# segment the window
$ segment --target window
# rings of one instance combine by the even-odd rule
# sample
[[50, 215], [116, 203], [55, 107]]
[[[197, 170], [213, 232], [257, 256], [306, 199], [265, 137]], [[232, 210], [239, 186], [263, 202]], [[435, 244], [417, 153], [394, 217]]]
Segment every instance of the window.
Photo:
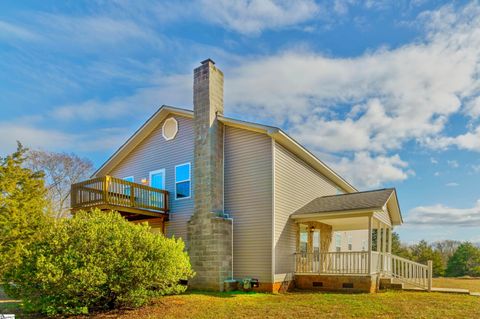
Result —
[[348, 250], [351, 251], [352, 251], [352, 236], [348, 236]]
[[[126, 195], [130, 195], [130, 189], [131, 189], [130, 185], [124, 185], [124, 194]], [[134, 182], [134, 177], [132, 176], [127, 176], [129, 177], [124, 177], [123, 180], [130, 182]]]
[[178, 199], [190, 198], [191, 194], [191, 166], [189, 162], [185, 164], [177, 165], [175, 168], [175, 198]]
[[172, 117], [164, 121], [164, 123], [162, 129], [162, 134], [165, 140], [169, 141], [170, 140], [174, 139], [178, 131], [178, 123], [176, 119]]
[[305, 253], [307, 252], [308, 238], [307, 227], [303, 225], [301, 225], [300, 232], [300, 253]]
[[317, 256], [320, 251], [320, 230], [315, 229], [313, 233], [313, 251]]
[[335, 243], [336, 251], [339, 252], [341, 251], [341, 234], [336, 234], [335, 237]]
[[153, 187], [165, 190], [165, 169], [161, 169], [159, 170], [153, 171], [149, 173], [150, 181], [150, 186]]
[[[150, 185], [152, 187], [160, 189], [165, 190], [165, 169], [159, 169], [161, 170], [152, 171], [149, 173]], [[163, 197], [156, 196], [156, 195], [148, 191], [145, 199], [145, 193], [141, 191], [142, 201], [148, 205], [152, 206], [161, 207], [164, 205], [163, 201]]]

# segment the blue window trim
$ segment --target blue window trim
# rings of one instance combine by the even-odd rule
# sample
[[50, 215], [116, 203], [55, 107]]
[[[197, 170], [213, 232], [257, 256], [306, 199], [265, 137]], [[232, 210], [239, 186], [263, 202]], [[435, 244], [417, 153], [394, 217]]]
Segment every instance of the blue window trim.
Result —
[[163, 182], [162, 189], [165, 190], [166, 178], [166, 173], [165, 169], [157, 169], [159, 170], [151, 171], [149, 173], [149, 186], [152, 186], [152, 175], [159, 174], [157, 173], [162, 173], [163, 175]]
[[[191, 162], [187, 162], [185, 163], [179, 164], [175, 166], [174, 171], [174, 175], [175, 181], [174, 179], [175, 184], [174, 187], [175, 197], [174, 195], [175, 200], [182, 200], [191, 198], [191, 191], [192, 193], [191, 186]], [[188, 181], [189, 183], [189, 195], [188, 197], [184, 197], [178, 198], [177, 195], [177, 184], [179, 183], [186, 182]], [[177, 167], [183, 166], [187, 165], [188, 165], [189, 171], [189, 179], [177, 181], [177, 175], [176, 171]]]

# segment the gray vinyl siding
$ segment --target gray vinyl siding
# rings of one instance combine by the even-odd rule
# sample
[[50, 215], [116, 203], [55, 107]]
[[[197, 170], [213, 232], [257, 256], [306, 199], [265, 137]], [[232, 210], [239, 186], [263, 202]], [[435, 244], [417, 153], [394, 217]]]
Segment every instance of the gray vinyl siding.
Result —
[[274, 212], [275, 226], [274, 242], [275, 252], [275, 281], [280, 281], [284, 279], [286, 275], [291, 275], [294, 270], [294, 255], [296, 247], [296, 230], [294, 222], [289, 218], [291, 214], [315, 198], [327, 195], [332, 195], [337, 193], [337, 189], [336, 185], [323, 175], [279, 144], [275, 142], [275, 151], [274, 155], [275, 163], [275, 208]]
[[383, 210], [384, 211], [380, 211], [374, 212], [374, 217], [379, 220], [383, 223], [389, 226], [391, 226], [391, 222], [389, 214], [387, 211]]
[[[163, 121], [158, 125], [150, 135], [149, 135], [108, 174], [121, 178], [129, 176], [134, 176], [134, 182], [141, 183], [142, 178], [149, 179], [149, 172], [161, 169], [165, 169], [165, 182], [166, 190], [170, 192], [169, 203], [170, 211], [169, 222], [166, 223], [166, 230], [167, 236], [182, 237], [185, 241], [187, 237], [187, 223], [193, 213], [194, 206], [193, 195], [193, 186], [191, 197], [187, 199], [175, 200], [175, 188], [174, 171], [176, 165], [190, 162], [193, 168], [194, 133], [193, 126], [193, 120], [185, 117], [175, 116], [178, 123], [178, 132], [176, 136], [173, 140], [167, 141], [162, 137], [162, 131]], [[193, 183], [193, 175], [191, 183]]]
[[225, 136], [224, 162], [225, 166], [225, 210], [233, 219], [233, 253], [233, 266], [234, 278], [252, 277], [257, 278], [262, 282], [272, 282], [272, 139], [266, 135], [236, 128], [226, 127]]

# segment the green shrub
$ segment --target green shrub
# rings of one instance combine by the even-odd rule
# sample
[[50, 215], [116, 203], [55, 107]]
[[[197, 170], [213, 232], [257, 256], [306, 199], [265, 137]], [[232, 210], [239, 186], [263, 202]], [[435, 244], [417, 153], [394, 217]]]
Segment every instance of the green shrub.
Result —
[[19, 143], [16, 151], [4, 158], [0, 157], [0, 283], [3, 276], [8, 270], [19, 266], [21, 262], [21, 256], [26, 246], [30, 243], [37, 240], [37, 236], [38, 230], [44, 228], [51, 220], [47, 214], [46, 210], [47, 204], [45, 197], [46, 190], [44, 184], [44, 176], [42, 172], [36, 172], [24, 167], [26, 156], [28, 150]]
[[96, 211], [88, 212], [78, 212], [73, 219], [58, 220], [53, 226], [44, 229], [41, 239], [29, 246], [20, 267], [6, 275], [10, 283], [6, 288], [11, 295], [22, 299], [26, 311], [39, 312], [49, 315], [58, 314], [76, 314], [87, 313], [92, 310], [131, 307], [137, 307], [147, 303], [151, 297], [182, 292], [187, 288], [179, 284], [179, 279], [187, 279], [193, 275], [188, 256], [184, 251], [184, 243], [179, 239], [170, 239], [158, 234], [150, 233], [148, 225], [128, 223], [118, 213]]

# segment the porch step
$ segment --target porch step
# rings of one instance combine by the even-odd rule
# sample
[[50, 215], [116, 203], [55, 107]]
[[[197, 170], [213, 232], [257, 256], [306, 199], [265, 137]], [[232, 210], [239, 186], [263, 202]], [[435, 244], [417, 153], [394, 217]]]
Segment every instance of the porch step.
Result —
[[394, 282], [392, 278], [380, 278], [379, 283], [379, 289], [382, 290], [402, 290], [404, 289], [404, 285], [405, 284], [401, 283]]
[[382, 285], [391, 284], [393, 282], [393, 278], [381, 278], [379, 279], [379, 283], [380, 287]]

